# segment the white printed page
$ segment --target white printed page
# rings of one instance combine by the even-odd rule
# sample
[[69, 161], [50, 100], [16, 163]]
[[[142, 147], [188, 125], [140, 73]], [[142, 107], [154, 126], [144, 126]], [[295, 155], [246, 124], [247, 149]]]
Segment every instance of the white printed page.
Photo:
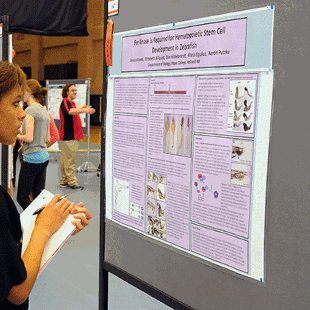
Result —
[[[33, 213], [44, 205], [51, 201], [54, 195], [48, 191], [44, 189], [40, 194], [22, 213], [20, 217], [22, 227], [23, 231], [23, 236], [22, 251], [21, 256], [25, 252], [31, 237], [32, 232], [34, 228], [37, 215], [33, 215]], [[40, 267], [40, 274], [49, 262], [57, 252], [67, 239], [74, 231], [76, 227], [71, 223], [74, 219], [73, 215], [70, 214], [67, 218], [63, 225], [52, 235], [45, 246], [42, 256]]]

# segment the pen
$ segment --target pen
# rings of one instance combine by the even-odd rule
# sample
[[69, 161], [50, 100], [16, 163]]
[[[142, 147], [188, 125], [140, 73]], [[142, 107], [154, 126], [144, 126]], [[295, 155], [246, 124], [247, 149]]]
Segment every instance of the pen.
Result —
[[[33, 214], [34, 215], [38, 214], [44, 209], [46, 205], [43, 205], [43, 206], [36, 210]], [[64, 195], [59, 198], [56, 203], [57, 203], [69, 195], [70, 194], [65, 194], [67, 195]]]

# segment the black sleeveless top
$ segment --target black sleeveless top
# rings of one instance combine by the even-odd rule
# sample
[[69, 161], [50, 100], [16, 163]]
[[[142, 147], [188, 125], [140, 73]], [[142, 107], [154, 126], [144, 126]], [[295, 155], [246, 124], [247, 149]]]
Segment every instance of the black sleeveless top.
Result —
[[29, 302], [28, 299], [21, 305], [15, 305], [9, 302], [7, 298], [13, 286], [20, 284], [27, 278], [27, 273], [23, 262], [21, 258], [21, 247], [22, 233], [19, 213], [13, 201], [4, 188], [0, 185], [0, 310], [7, 310], [14, 309], [23, 310], [28, 309]]

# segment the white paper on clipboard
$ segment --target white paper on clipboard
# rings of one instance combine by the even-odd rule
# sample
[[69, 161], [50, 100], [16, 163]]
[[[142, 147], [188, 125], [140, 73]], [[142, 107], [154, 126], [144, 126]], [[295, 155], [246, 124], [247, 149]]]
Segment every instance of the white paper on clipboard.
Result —
[[[44, 249], [41, 261], [39, 275], [61, 247], [74, 231], [77, 227], [71, 223], [74, 219], [73, 215], [70, 214], [62, 226], [51, 236], [46, 245]], [[31, 235], [34, 228], [36, 217], [38, 215], [33, 215], [34, 212], [45, 204], [51, 201], [54, 196], [55, 195], [44, 189], [40, 194], [27, 208], [21, 215], [20, 218], [23, 231], [23, 235], [22, 254], [23, 255], [27, 247], [30, 240]]]

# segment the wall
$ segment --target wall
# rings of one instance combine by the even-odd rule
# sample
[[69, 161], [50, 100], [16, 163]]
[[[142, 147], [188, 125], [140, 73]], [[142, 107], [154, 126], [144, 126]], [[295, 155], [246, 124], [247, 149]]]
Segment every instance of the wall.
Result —
[[84, 79], [91, 78], [91, 94], [96, 94], [101, 95], [103, 91], [103, 37], [104, 1], [94, 0], [88, 0], [88, 16], [87, 25], [89, 37], [55, 37], [18, 34], [13, 33], [13, 44], [16, 54], [13, 62], [18, 64], [22, 67], [31, 67], [32, 77], [39, 80], [44, 80], [44, 66], [49, 65], [62, 64], [76, 62], [78, 63], [78, 79]]

